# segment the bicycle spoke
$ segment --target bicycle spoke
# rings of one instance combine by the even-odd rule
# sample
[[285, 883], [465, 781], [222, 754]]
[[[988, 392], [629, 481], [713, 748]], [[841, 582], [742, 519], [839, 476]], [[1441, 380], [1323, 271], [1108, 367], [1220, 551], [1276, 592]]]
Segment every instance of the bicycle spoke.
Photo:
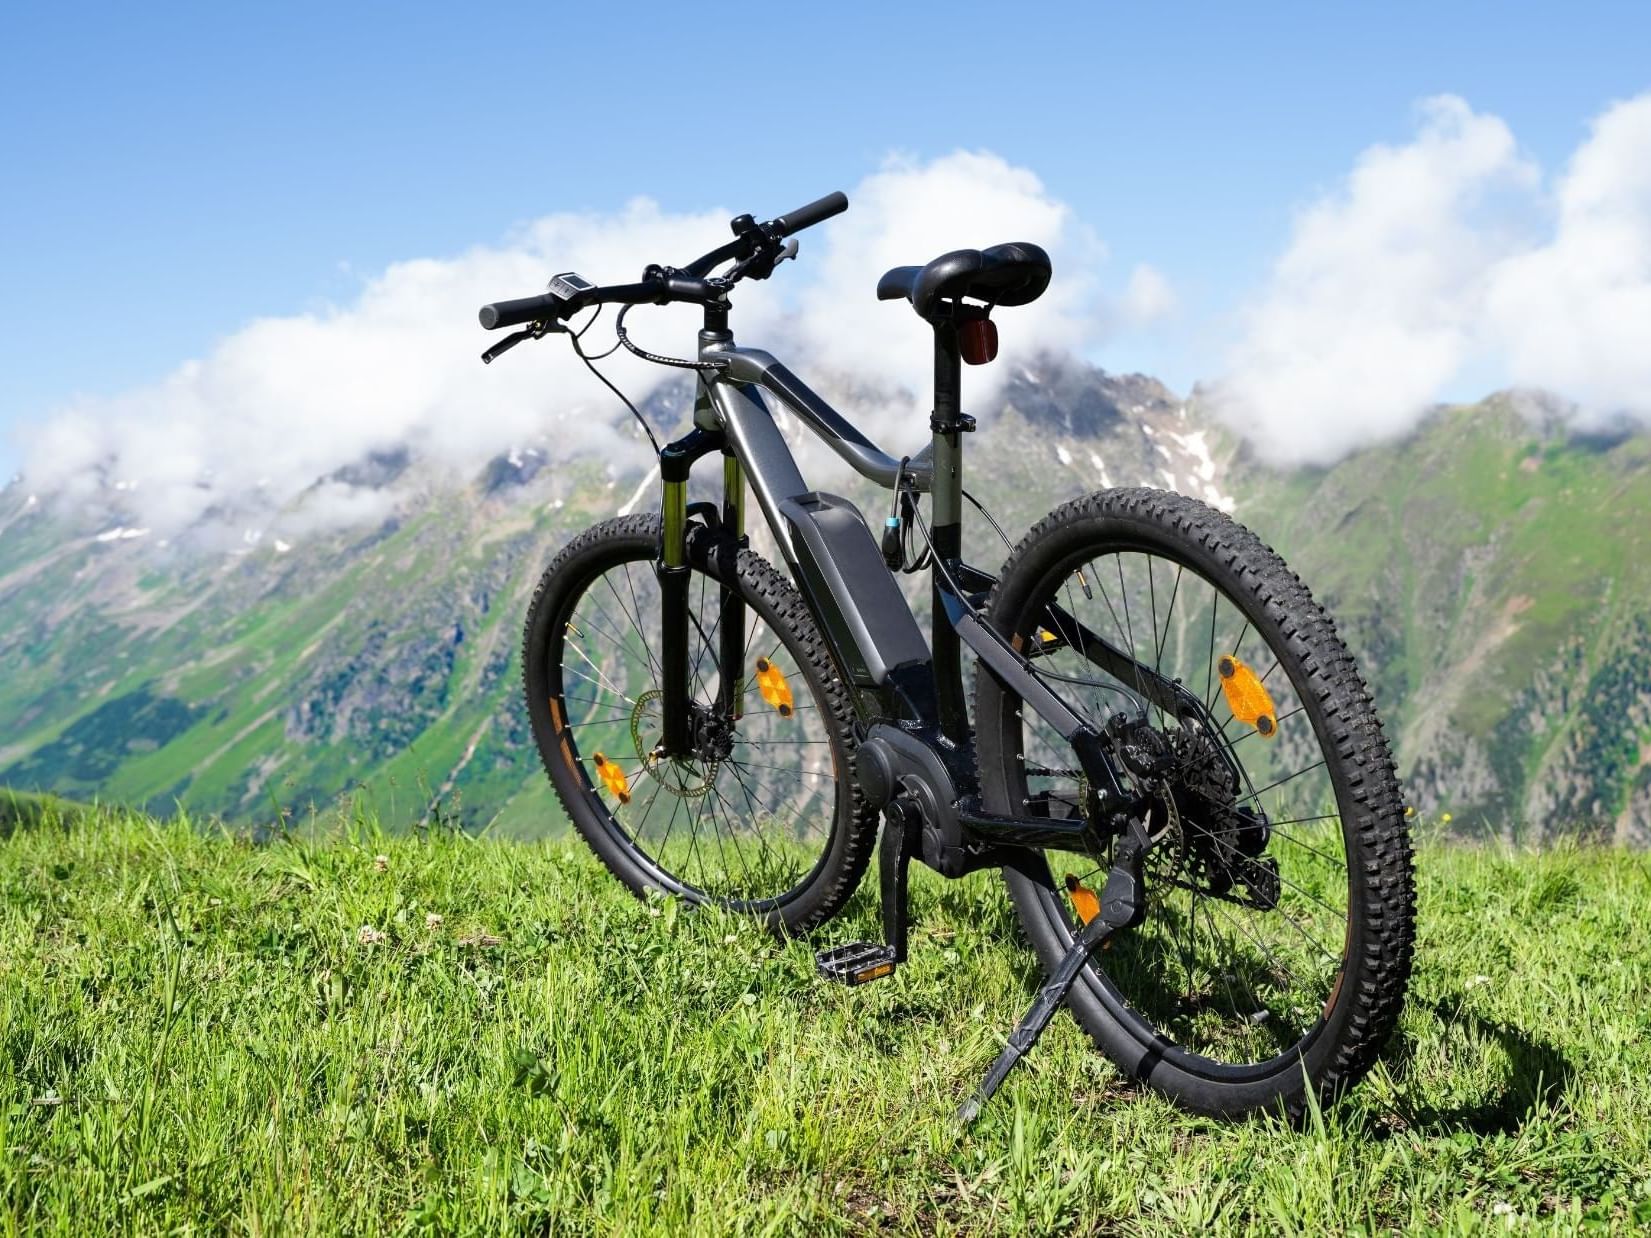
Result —
[[[765, 908], [790, 896], [820, 863], [820, 842], [831, 837], [838, 816], [837, 763], [829, 756], [835, 717], [822, 711], [816, 680], [803, 672], [781, 633], [768, 628], [760, 610], [747, 597], [741, 642], [786, 674], [794, 698], [784, 718], [765, 704], [722, 725], [731, 726], [731, 755], [681, 753], [669, 758], [631, 758], [633, 724], [643, 751], [661, 735], [659, 642], [662, 598], [646, 572], [638, 576], [626, 560], [590, 577], [557, 624], [559, 659], [552, 700], [572, 712], [555, 732], [580, 774], [585, 802], [640, 859], [669, 878], [666, 887], [736, 907]], [[714, 709], [726, 676], [747, 680], [741, 691], [755, 697], [759, 686], [747, 667], [723, 667], [720, 638], [726, 588], [703, 571], [690, 583], [685, 616], [691, 640], [700, 642], [688, 661], [690, 698], [697, 709]], [[630, 789], [623, 800], [595, 770], [598, 749], [613, 775], [622, 775]], [[696, 732], [695, 743], [713, 743]]]
[[[1350, 914], [1346, 905], [1347, 863], [1337, 812], [1315, 809], [1328, 763], [1316, 730], [1300, 723], [1311, 716], [1291, 683], [1277, 683], [1282, 659], [1269, 648], [1255, 656], [1273, 696], [1275, 724], [1294, 724], [1282, 744], [1257, 745], [1250, 737], [1261, 732], [1237, 723], [1215, 670], [1223, 653], [1242, 659], [1259, 634], [1242, 606], [1185, 562], [1139, 550], [1111, 551], [1112, 567], [1085, 562], [1084, 598], [1102, 630], [1111, 630], [1132, 664], [1121, 668], [1123, 690], [1138, 695], [1139, 719], [1172, 740], [1179, 761], [1160, 777], [1194, 779], [1161, 818], [1174, 833], [1149, 856], [1145, 877], [1150, 900], [1148, 918], [1095, 962], [1167, 1034], [1225, 1062], [1286, 1050], [1308, 1010], [1320, 1004], [1338, 957], [1324, 938]], [[1078, 570], [1065, 569], [1028, 613], [1045, 615], [1060, 644], [1033, 671], [1079, 710], [1099, 691], [1119, 691], [1085, 657], [1083, 626], [1052, 617], [1055, 609], [1079, 617]], [[1028, 797], [1051, 785], [1068, 798], [1083, 779], [1064, 740], [1018, 704], [1020, 780]], [[1145, 676], [1203, 689], [1205, 728], [1177, 718], [1143, 690]], [[1200, 796], [1220, 796], [1221, 775], [1201, 772], [1213, 744], [1238, 773], [1222, 816], [1199, 817]], [[1089, 890], [1103, 884], [1106, 867], [1091, 857], [1075, 863], [1052, 855]], [[1276, 809], [1264, 823], [1231, 813], [1266, 803]], [[1276, 865], [1276, 903], [1263, 893]], [[1062, 893], [1069, 925], [1077, 926], [1076, 908]], [[1169, 783], [1151, 783], [1163, 804]], [[1152, 631], [1144, 648], [1136, 619]]]

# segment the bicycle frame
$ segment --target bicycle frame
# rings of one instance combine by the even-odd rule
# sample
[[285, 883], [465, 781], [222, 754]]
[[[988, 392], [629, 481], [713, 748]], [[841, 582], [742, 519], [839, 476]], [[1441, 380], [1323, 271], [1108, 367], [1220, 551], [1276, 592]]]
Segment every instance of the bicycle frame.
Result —
[[[861, 735], [895, 750], [886, 790], [901, 776], [928, 789], [921, 802], [930, 830], [922, 858], [947, 876], [1018, 861], [1006, 851], [1051, 846], [1082, 850], [1100, 841], [1085, 820], [1117, 819], [1120, 833], [1130, 800], [1104, 734], [1035, 675], [1029, 657], [981, 621], [975, 610], [996, 578], [961, 561], [962, 437], [974, 423], [959, 410], [960, 364], [954, 323], [942, 320], [935, 329], [935, 400], [930, 447], [904, 464], [879, 448], [768, 352], [736, 346], [726, 325], [712, 319], [699, 336], [700, 373], [692, 432], [664, 448], [661, 457], [663, 534], [658, 567], [663, 597], [661, 644], [664, 754], [674, 755], [690, 749], [693, 713], [687, 665], [690, 516], [686, 490], [693, 463], [711, 453], [723, 454], [723, 499], [715, 511], [719, 537], [736, 541], [745, 535], [745, 490], [748, 485], [852, 692]], [[1073, 746], [1086, 776], [1091, 810], [1068, 818], [992, 815], [981, 810], [960, 657], [963, 646]], [[860, 513], [851, 503], [807, 486], [768, 403], [777, 400], [860, 474], [888, 489], [902, 482], [931, 495], [932, 623], [927, 641]], [[1052, 606], [1044, 624], [1049, 632], [1174, 717], [1205, 716], [1204, 702]], [[725, 669], [718, 706], [737, 716], [743, 688], [744, 604], [731, 590], [722, 590], [718, 655]], [[859, 781], [880, 808], [876, 770], [867, 773], [864, 741]]]

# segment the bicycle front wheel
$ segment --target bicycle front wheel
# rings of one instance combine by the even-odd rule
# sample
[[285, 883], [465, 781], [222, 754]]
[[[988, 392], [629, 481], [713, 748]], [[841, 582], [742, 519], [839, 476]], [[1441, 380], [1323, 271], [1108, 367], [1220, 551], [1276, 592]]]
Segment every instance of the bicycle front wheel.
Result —
[[[1146, 868], [1147, 918], [1121, 934], [1082, 973], [1069, 1002], [1077, 1019], [1119, 1067], [1191, 1109], [1225, 1116], [1272, 1108], [1300, 1116], [1311, 1094], [1325, 1100], [1366, 1072], [1399, 1013], [1410, 969], [1415, 898], [1411, 851], [1392, 762], [1372, 702], [1330, 620], [1283, 561], [1248, 530], [1201, 503], [1165, 491], [1113, 490], [1069, 503], [1035, 526], [1012, 554], [988, 605], [993, 626], [1032, 654], [1034, 669], [1098, 729], [1110, 725], [1133, 750], [1159, 841]], [[1056, 803], [1081, 811], [1089, 797], [1070, 747], [990, 675], [977, 676], [976, 707], [983, 796], [993, 811], [1020, 814]], [[1049, 853], [1044, 879], [1007, 876], [1019, 918], [1047, 968], [1068, 950], [1080, 921], [1093, 914], [1111, 855], [1105, 846], [1096, 854]], [[1099, 636], [1200, 702], [1172, 714], [1118, 661], [1111, 675], [1085, 653], [1085, 632]]]
[[[530, 719], [543, 764], [573, 824], [609, 870], [638, 895], [656, 891], [757, 916], [777, 931], [801, 932], [832, 916], [852, 893], [866, 866], [877, 824], [852, 778], [854, 743], [850, 700], [810, 615], [789, 582], [749, 549], [696, 564], [688, 592], [690, 691], [697, 720], [692, 753], [669, 759], [654, 754], [662, 732], [659, 644], [664, 613], [654, 567], [661, 527], [656, 514], [608, 520], [582, 533], [560, 553], [544, 575], [532, 604], [524, 632], [524, 679]], [[726, 588], [744, 602], [744, 639], [738, 665], [722, 666], [721, 597]]]

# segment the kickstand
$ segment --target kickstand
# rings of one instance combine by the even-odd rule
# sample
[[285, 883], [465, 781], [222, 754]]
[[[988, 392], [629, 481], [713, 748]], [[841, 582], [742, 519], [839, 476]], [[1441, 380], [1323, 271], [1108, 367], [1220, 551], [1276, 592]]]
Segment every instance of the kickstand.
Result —
[[1139, 922], [1145, 911], [1141, 888], [1141, 866], [1147, 852], [1157, 840], [1150, 835], [1150, 814], [1147, 822], [1133, 821], [1128, 834], [1119, 840], [1101, 897], [1101, 910], [1078, 933], [1023, 1018], [1011, 1032], [1004, 1047], [973, 1096], [961, 1106], [956, 1116], [960, 1126], [971, 1124], [1014, 1067], [1036, 1044], [1092, 954], [1106, 943], [1116, 932]]

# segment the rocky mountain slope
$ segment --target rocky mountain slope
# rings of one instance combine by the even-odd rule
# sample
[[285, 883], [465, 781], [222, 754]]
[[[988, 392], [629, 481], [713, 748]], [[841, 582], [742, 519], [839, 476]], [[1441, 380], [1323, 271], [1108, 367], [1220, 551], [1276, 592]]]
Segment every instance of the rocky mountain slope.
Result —
[[[574, 530], [652, 497], [650, 479], [586, 459], [554, 464], [544, 443], [502, 454], [478, 476], [456, 485], [404, 452], [380, 453], [334, 481], [393, 497], [382, 522], [289, 542], [252, 531], [231, 551], [166, 544], [113, 514], [86, 524], [12, 485], [0, 497], [0, 783], [254, 820], [357, 794], [403, 825], [439, 812], [506, 833], [546, 833], [562, 825], [525, 733], [517, 680], [519, 623], [539, 572]], [[1013, 375], [971, 445], [968, 484], [1013, 537], [1060, 500], [1108, 485], [1147, 484], [1182, 490], [1234, 512], [1280, 549], [1339, 618], [1378, 692], [1414, 803], [1469, 830], [1539, 840], [1582, 831], [1642, 843], [1651, 837], [1651, 601], [1642, 539], [1651, 486], [1651, 438], [1579, 439], [1507, 396], [1437, 414], [1411, 440], [1358, 454], [1332, 469], [1278, 474], [1251, 460], [1199, 413], [1152, 380], [1053, 360]], [[994, 567], [1005, 552], [984, 521], [970, 529], [969, 557]], [[877, 517], [884, 500], [839, 472], [819, 475]], [[653, 410], [682, 407], [668, 391]]]

